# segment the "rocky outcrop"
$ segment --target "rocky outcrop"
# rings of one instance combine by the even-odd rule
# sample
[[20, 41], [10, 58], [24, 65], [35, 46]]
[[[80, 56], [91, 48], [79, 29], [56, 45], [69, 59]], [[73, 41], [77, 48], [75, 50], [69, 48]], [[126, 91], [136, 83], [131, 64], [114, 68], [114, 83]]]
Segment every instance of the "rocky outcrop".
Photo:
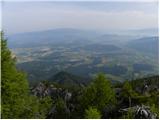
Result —
[[124, 114], [128, 112], [130, 110], [133, 112], [135, 120], [136, 119], [156, 119], [158, 117], [154, 112], [153, 114], [150, 110], [150, 107], [143, 105], [139, 106], [139, 105], [131, 107], [127, 108], [121, 109], [118, 111]]
[[58, 88], [57, 88], [52, 85], [50, 85], [48, 86], [41, 82], [35, 87], [34, 87], [31, 91], [34, 96], [42, 97], [49, 96], [52, 98], [56, 98], [60, 97], [64, 99], [65, 101], [69, 101], [71, 99], [72, 95], [73, 94], [66, 89]]

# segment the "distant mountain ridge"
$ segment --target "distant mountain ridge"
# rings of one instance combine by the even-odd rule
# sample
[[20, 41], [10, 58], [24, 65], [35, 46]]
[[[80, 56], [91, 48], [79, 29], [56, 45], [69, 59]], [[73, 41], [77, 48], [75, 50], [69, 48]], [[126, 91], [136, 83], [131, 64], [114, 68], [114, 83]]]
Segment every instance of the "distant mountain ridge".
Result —
[[54, 29], [42, 31], [29, 32], [16, 34], [8, 36], [8, 42], [9, 48], [13, 48], [28, 47], [34, 47], [47, 45], [58, 44], [63, 44], [80, 43], [87, 44], [91, 42], [97, 43], [98, 42], [102, 42], [105, 44], [112, 43], [117, 43], [122, 40], [129, 40], [137, 37], [123, 35], [111, 34], [103, 34], [99, 32], [87, 30], [74, 29], [70, 28], [61, 28], [59, 29]]
[[12, 35], [8, 37], [8, 41], [9, 47], [13, 48], [16, 47], [31, 47], [45, 45], [56, 44], [60, 44], [71, 43], [76, 41], [76, 42], [81, 40], [82, 41], [87, 42], [88, 40], [88, 38], [92, 39], [95, 35], [96, 37], [96, 32], [84, 30], [74, 29], [69, 28], [66, 28], [62, 29], [57, 29], [42, 31], [31, 32], [23, 33]]
[[127, 46], [136, 50], [147, 53], [151, 53], [158, 54], [159, 50], [159, 37], [155, 36], [156, 37], [148, 37], [135, 40], [128, 42]]

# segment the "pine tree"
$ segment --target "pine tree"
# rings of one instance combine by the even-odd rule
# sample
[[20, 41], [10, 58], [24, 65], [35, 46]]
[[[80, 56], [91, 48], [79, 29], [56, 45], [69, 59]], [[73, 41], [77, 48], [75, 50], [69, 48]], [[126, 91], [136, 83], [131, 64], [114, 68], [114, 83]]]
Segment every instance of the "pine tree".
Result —
[[26, 108], [26, 103], [27, 103], [26, 99], [28, 96], [29, 91], [28, 85], [25, 74], [17, 70], [15, 65], [15, 61], [12, 57], [12, 55], [10, 51], [7, 47], [7, 41], [4, 39], [3, 34], [2, 32], [1, 34], [1, 87], [2, 93], [1, 98], [2, 98], [1, 102], [2, 106], [2, 118], [20, 118], [21, 114], [22, 115]]
[[136, 95], [136, 94], [132, 88], [131, 84], [127, 81], [125, 81], [123, 86], [122, 89], [122, 93], [121, 93], [123, 98], [126, 99], [128, 99], [128, 107], [131, 107], [131, 101], [132, 97]]
[[81, 102], [83, 109], [89, 108], [87, 107], [91, 106], [94, 107], [101, 111], [102, 110], [107, 106], [111, 104], [115, 104], [116, 102], [115, 93], [111, 85], [110, 81], [107, 80], [104, 74], [99, 74], [92, 83], [88, 86], [84, 92], [84, 93], [82, 97], [82, 104]]

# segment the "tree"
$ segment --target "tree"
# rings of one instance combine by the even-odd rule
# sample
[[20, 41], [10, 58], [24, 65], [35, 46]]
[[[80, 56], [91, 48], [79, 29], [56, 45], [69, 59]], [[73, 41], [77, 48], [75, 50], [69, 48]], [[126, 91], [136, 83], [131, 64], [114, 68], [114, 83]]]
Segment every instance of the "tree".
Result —
[[2, 103], [2, 118], [19, 118], [26, 108], [27, 101], [26, 100], [28, 96], [29, 90], [29, 89], [25, 74], [17, 70], [15, 65], [15, 61], [12, 57], [12, 55], [10, 51], [7, 47], [7, 43], [3, 36], [3, 33], [1, 33], [1, 75], [1, 86], [2, 94], [1, 96], [2, 100], [1, 105]]
[[151, 107], [151, 112], [155, 114], [158, 119], [159, 113], [159, 108], [157, 104], [157, 106], [154, 104], [152, 104]]
[[47, 98], [45, 98], [41, 100], [37, 99], [37, 97], [31, 96], [29, 93], [29, 87], [28, 82], [26, 78], [26, 75], [20, 71], [16, 69], [15, 60], [13, 57], [12, 53], [10, 51], [7, 47], [7, 41], [4, 39], [3, 34], [2, 32], [1, 34], [1, 91], [2, 89], [1, 96], [1, 112], [2, 118], [26, 118], [45, 118], [45, 116], [49, 107], [51, 104], [51, 99]]
[[53, 100], [52, 101], [51, 97], [47, 96], [48, 97], [45, 97], [41, 99], [39, 99], [37, 103], [38, 103], [37, 107], [38, 105], [38, 112], [39, 116], [36, 118], [45, 119], [49, 112], [52, 106]]
[[101, 115], [99, 111], [95, 108], [89, 107], [89, 109], [86, 109], [85, 112], [85, 119], [100, 119], [101, 117]]
[[127, 81], [125, 81], [123, 86], [122, 89], [122, 94], [121, 95], [126, 99], [128, 99], [128, 106], [131, 107], [131, 98], [137, 94], [133, 91], [131, 84]]
[[82, 96], [81, 105], [82, 103], [82, 108], [85, 109], [89, 107], [89, 106], [93, 106], [99, 110], [100, 110], [100, 111], [104, 109], [107, 105], [116, 103], [115, 93], [111, 85], [110, 81], [107, 80], [104, 74], [98, 74], [95, 79], [85, 90], [83, 95]]
[[66, 105], [66, 104], [62, 98], [58, 98], [55, 104], [55, 113], [54, 111], [53, 116], [50, 117], [52, 118], [59, 119], [63, 119], [71, 117], [70, 116], [70, 112]]

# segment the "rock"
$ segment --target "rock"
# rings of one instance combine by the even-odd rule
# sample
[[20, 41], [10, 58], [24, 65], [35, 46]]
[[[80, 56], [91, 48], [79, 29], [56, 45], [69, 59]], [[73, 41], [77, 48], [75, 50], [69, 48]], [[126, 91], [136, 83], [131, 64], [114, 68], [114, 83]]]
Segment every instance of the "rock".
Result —
[[72, 93], [67, 92], [65, 95], [65, 98], [64, 99], [66, 102], [70, 100], [72, 96]]
[[128, 110], [132, 110], [134, 113], [135, 119], [156, 119], [156, 115], [155, 114], [151, 112], [149, 107], [144, 105], [140, 106], [138, 106], [138, 105], [133, 107], [122, 109], [121, 109], [118, 111], [124, 113], [130, 111]]

